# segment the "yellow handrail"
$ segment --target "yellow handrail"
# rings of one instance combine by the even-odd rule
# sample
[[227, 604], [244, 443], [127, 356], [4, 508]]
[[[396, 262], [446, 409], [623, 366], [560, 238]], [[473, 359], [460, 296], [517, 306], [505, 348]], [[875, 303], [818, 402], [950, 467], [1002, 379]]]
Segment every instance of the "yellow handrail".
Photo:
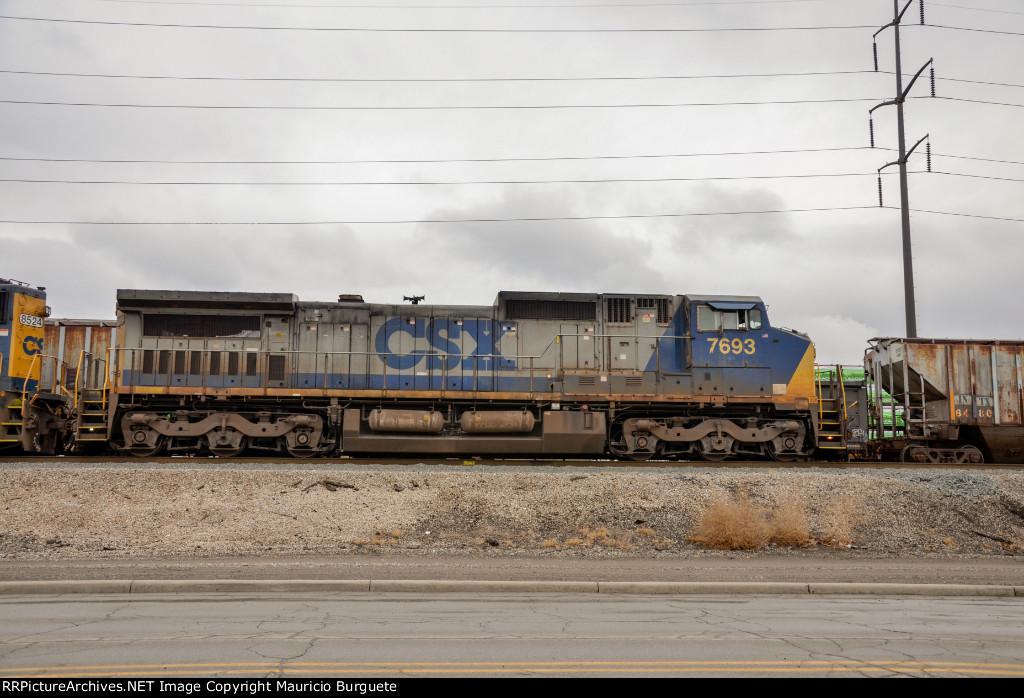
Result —
[[823, 407], [821, 397], [821, 378], [820, 365], [816, 363], [814, 365], [814, 369], [816, 388], [815, 393], [818, 398], [819, 414], [819, 425], [823, 418]]
[[843, 410], [843, 421], [844, 431], [847, 423], [848, 415], [846, 402], [845, 381], [843, 377], [841, 365], [837, 365], [837, 369], [839, 373], [839, 379], [842, 398]]
[[79, 384], [82, 372], [82, 365], [84, 361], [85, 351], [81, 350], [76, 372], [75, 390], [74, 399], [74, 406], [77, 411], [80, 391], [79, 390]]
[[[117, 365], [116, 362], [117, 356], [116, 352], [118, 348], [114, 347], [108, 347], [106, 350], [107, 359], [104, 365], [104, 379], [102, 391], [101, 406], [102, 410], [106, 413], [106, 400], [110, 386], [110, 381], [111, 367]], [[111, 363], [111, 352], [114, 352], [115, 363]]]
[[61, 380], [59, 381], [60, 391], [64, 394], [70, 397], [74, 397], [67, 389], [66, 373], [68, 368], [67, 364], [60, 362]]
[[[39, 354], [34, 354], [26, 376], [23, 380], [22, 391], [22, 414], [24, 415], [24, 409], [26, 405], [27, 393], [27, 387], [28, 383], [31, 378], [36, 362], [41, 355]], [[39, 387], [38, 385], [39, 379], [37, 379], [37, 385], [36, 392], [39, 393]]]

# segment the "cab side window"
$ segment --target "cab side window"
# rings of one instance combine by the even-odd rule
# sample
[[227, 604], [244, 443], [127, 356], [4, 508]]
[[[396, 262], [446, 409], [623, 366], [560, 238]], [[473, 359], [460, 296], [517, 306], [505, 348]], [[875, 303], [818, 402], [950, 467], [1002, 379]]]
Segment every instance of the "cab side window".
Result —
[[737, 331], [758, 330], [762, 328], [762, 315], [760, 309], [742, 310], [718, 310], [709, 306], [702, 305], [697, 308], [698, 331], [710, 331], [719, 332], [727, 330]]

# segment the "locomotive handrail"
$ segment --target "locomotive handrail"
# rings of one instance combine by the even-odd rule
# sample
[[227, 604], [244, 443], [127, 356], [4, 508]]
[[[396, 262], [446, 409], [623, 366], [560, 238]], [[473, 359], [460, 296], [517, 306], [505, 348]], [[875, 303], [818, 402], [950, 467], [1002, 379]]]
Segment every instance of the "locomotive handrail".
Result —
[[49, 387], [51, 392], [59, 387], [66, 393], [69, 392], [63, 387], [61, 379], [57, 377], [57, 368], [59, 367], [63, 370], [65, 367], [56, 356], [48, 355], [38, 353], [33, 356], [28, 370], [22, 384], [22, 406], [26, 403], [28, 391], [28, 384], [31, 379], [32, 374], [38, 360], [40, 367], [40, 377], [36, 379], [36, 387], [34, 399], [41, 393], [43, 388], [42, 373], [43, 360], [48, 359], [54, 361], [54, 373]]
[[82, 366], [85, 356], [85, 351], [84, 349], [80, 351], [80, 355], [76, 370], [74, 398], [74, 407], [77, 411], [79, 401], [80, 387], [80, 380], [82, 372]]
[[[22, 398], [21, 402], [23, 419], [25, 414], [24, 410], [26, 405], [28, 383], [32, 374], [32, 371], [39, 356], [37, 353], [30, 363], [29, 369], [22, 383]], [[37, 382], [37, 393], [38, 391], [38, 380]]]
[[847, 401], [845, 389], [845, 381], [842, 376], [842, 370], [840, 366], [840, 388], [842, 397], [843, 411], [843, 423], [844, 431], [848, 423], [848, 410], [846, 402]]

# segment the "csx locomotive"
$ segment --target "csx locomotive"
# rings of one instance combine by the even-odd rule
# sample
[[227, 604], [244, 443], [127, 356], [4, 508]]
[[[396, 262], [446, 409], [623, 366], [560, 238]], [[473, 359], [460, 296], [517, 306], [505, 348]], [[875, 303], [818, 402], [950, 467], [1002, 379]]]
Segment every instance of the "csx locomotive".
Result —
[[35, 288], [23, 282], [0, 278], [0, 450], [21, 450], [53, 454], [57, 450], [68, 427], [68, 400], [56, 387], [55, 375], [59, 370], [57, 360], [44, 354], [45, 318], [50, 314], [45, 299], [45, 288]]
[[773, 326], [761, 298], [745, 296], [500, 292], [491, 306], [390, 305], [366, 303], [360, 296], [340, 296], [337, 302], [305, 302], [290, 294], [118, 290], [117, 337], [105, 356], [84, 355], [61, 387], [71, 400], [71, 437], [80, 451], [92, 444], [141, 456], [201, 452], [224, 456], [262, 452], [307, 457], [341, 452], [349, 454], [612, 456], [622, 459], [764, 457], [786, 460], [846, 451], [834, 406], [819, 404], [815, 383], [813, 344], [804, 334]]

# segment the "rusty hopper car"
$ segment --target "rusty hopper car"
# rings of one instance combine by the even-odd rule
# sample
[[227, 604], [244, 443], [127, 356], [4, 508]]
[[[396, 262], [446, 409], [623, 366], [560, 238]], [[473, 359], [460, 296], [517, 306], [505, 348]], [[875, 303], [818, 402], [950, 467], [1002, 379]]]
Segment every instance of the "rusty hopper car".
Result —
[[928, 463], [1024, 463], [1024, 425], [1022, 419], [1024, 404], [1024, 341], [875, 338], [864, 358], [870, 394], [873, 449], [882, 460]]
[[208, 452], [225, 457], [249, 451], [284, 452], [300, 457], [333, 453], [466, 454], [592, 456], [608, 453], [624, 459], [642, 460], [657, 456], [719, 460], [732, 456], [769, 456], [783, 461], [806, 457], [823, 445], [846, 455], [838, 424], [834, 435], [815, 394], [812, 342], [803, 334], [772, 326], [763, 303], [758, 297], [501, 292], [492, 306], [370, 305], [357, 296], [342, 296], [338, 302], [304, 302], [289, 294], [118, 290], [119, 323], [113, 384], [104, 393], [111, 446], [141, 456], [173, 452]]

